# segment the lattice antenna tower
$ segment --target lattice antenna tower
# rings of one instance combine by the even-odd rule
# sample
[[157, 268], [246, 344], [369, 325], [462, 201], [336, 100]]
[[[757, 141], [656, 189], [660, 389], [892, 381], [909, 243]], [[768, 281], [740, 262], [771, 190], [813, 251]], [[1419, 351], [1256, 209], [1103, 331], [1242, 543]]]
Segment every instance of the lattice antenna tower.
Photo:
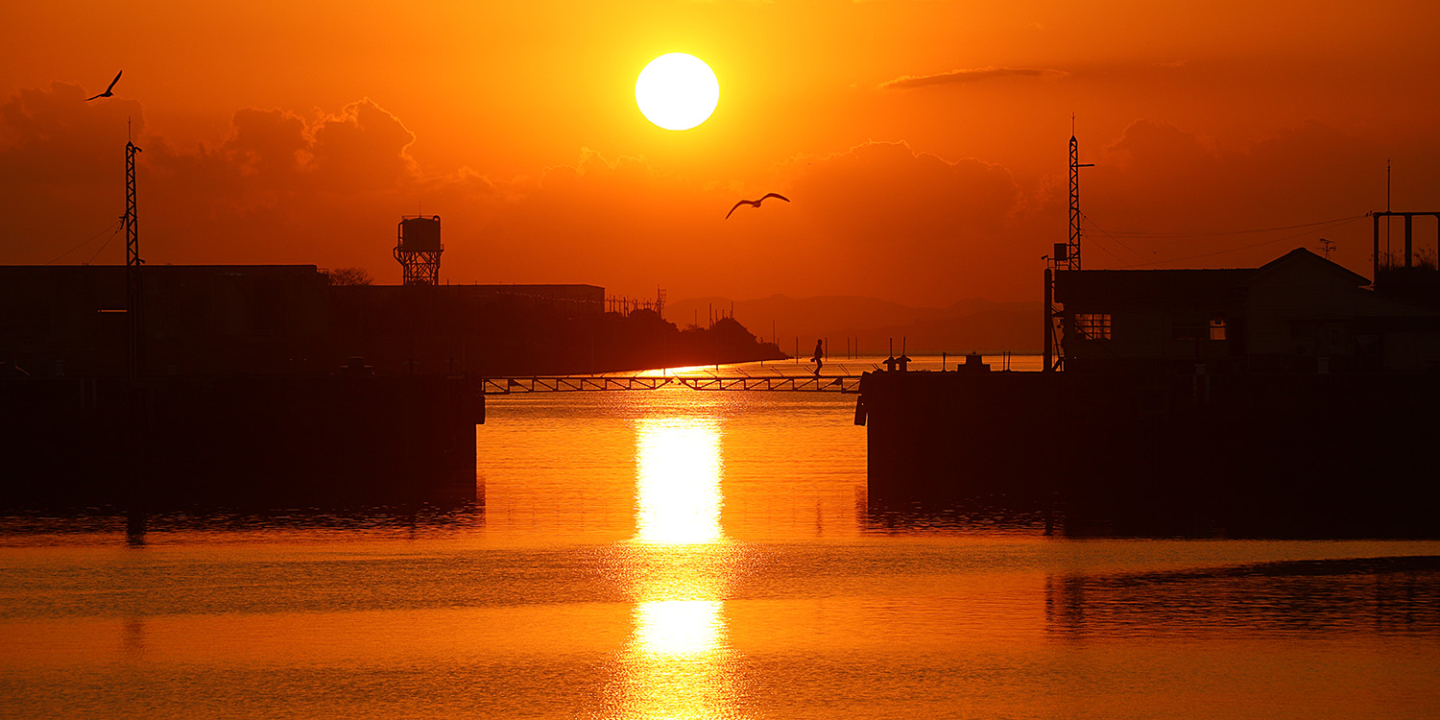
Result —
[[140, 373], [142, 329], [141, 319], [143, 295], [141, 283], [140, 268], [144, 261], [140, 256], [138, 232], [136, 167], [136, 156], [141, 150], [130, 137], [130, 127], [127, 119], [126, 172], [126, 212], [122, 219], [126, 236], [126, 274], [127, 312], [129, 341], [128, 346], [128, 363], [130, 376], [135, 379]]
[[1078, 143], [1074, 131], [1074, 117], [1072, 113], [1072, 134], [1069, 143], [1069, 237], [1067, 244], [1067, 256], [1065, 260], [1065, 268], [1071, 270], [1081, 270], [1081, 260], [1082, 216], [1080, 209], [1079, 170], [1084, 167], [1094, 167], [1089, 163], [1083, 164], [1078, 162]]

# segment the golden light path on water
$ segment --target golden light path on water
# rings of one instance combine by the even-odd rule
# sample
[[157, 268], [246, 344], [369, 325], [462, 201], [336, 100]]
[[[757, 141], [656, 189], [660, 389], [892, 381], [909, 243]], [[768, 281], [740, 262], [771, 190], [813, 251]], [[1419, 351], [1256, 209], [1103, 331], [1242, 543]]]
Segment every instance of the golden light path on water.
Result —
[[718, 424], [711, 420], [696, 418], [667, 418], [637, 420], [637, 473], [636, 506], [637, 540], [649, 544], [668, 545], [716, 542], [722, 538], [720, 518], [722, 500], [720, 484], [722, 466]]
[[635, 515], [634, 633], [623, 658], [624, 680], [620, 696], [620, 716], [628, 718], [715, 718], [733, 715], [733, 684], [727, 670], [726, 622], [723, 606], [727, 545], [721, 524], [723, 463], [721, 452], [721, 426], [715, 419], [691, 418], [637, 419]]

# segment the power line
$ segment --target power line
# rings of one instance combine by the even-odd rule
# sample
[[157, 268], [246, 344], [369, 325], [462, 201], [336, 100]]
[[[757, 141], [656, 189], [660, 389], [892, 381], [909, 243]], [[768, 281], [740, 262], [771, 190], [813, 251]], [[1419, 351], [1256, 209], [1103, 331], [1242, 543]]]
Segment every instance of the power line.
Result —
[[1133, 267], [1131, 265], [1111, 251], [1103, 244], [1096, 241], [1092, 237], [1092, 242], [1104, 252], [1121, 264], [1127, 267]]
[[91, 242], [107, 231], [118, 227], [120, 223], [117, 222], [101, 230], [80, 243], [61, 254], [44, 265], [51, 265], [78, 249]]
[[115, 238], [119, 233], [121, 228], [117, 227], [111, 235], [97, 250], [88, 262], [92, 264], [97, 256], [108, 246], [109, 242]]
[[1174, 232], [1115, 231], [1115, 234], [1134, 239], [1141, 238], [1157, 239], [1172, 238], [1199, 238], [1254, 234], [1304, 228], [1311, 228], [1345, 222], [1368, 217], [1368, 213], [1329, 220], [1302, 224], [1253, 229], [1190, 233]]
[[[1239, 247], [1221, 250], [1185, 257], [1160, 260], [1137, 264], [1130, 267], [1141, 267], [1165, 263], [1185, 261], [1236, 252], [1272, 244], [1302, 236], [1314, 231], [1307, 229], [1300, 232], [1268, 240]], [[1349, 221], [1334, 227], [1338, 228], [1346, 226], [1365, 218], [1366, 214], [1347, 219]]]
[[[1113, 240], [1123, 248], [1141, 259], [1146, 258], [1141, 254], [1130, 247], [1094, 222], [1088, 215], [1082, 214], [1083, 219], [1089, 223], [1094, 228], [1107, 237]], [[1121, 260], [1122, 264], [1125, 261]], [[1119, 260], [1118, 256], [1116, 259]]]

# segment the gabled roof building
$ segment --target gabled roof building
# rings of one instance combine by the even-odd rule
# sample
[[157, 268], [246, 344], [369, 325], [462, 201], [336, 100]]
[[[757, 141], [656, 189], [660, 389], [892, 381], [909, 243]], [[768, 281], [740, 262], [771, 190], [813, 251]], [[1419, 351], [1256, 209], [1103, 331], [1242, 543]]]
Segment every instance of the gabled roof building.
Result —
[[1304, 249], [1297, 249], [1259, 268], [1168, 270], [1055, 270], [1053, 284], [1053, 311], [1060, 327], [1063, 367], [1068, 372], [1179, 371], [1196, 372], [1407, 372], [1440, 370], [1440, 309], [1424, 307], [1375, 293], [1370, 280]]

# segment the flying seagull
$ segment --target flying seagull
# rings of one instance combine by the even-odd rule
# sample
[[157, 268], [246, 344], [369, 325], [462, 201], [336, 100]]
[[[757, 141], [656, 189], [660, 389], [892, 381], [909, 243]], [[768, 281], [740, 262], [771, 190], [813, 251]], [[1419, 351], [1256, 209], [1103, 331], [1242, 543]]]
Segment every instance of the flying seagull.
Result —
[[111, 97], [113, 94], [113, 89], [123, 73], [123, 70], [116, 75], [105, 91], [95, 96], [85, 99], [88, 101], [103, 97]]
[[736, 203], [726, 215], [726, 220], [737, 209], [743, 205], [750, 205], [758, 208], [764, 200], [773, 197], [784, 201], [788, 203], [791, 200], [774, 192], [768, 193], [757, 200], [742, 200]]

